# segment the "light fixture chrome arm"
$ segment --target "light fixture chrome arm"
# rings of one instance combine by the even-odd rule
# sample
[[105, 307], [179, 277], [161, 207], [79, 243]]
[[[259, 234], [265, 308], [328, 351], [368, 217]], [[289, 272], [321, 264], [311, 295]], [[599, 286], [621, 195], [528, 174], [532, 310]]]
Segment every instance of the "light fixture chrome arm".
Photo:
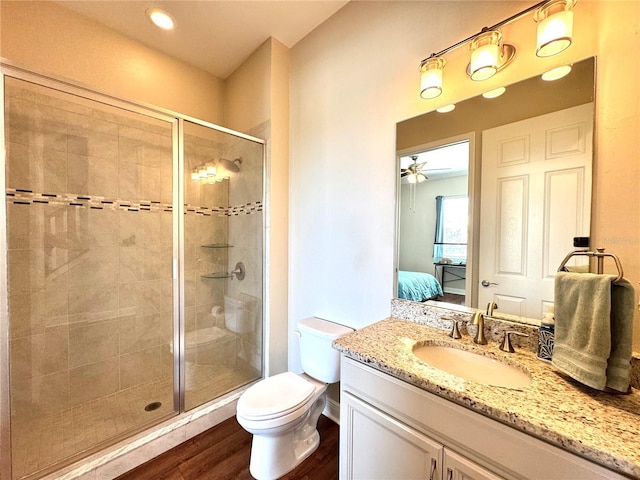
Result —
[[436, 53], [432, 53], [431, 55], [420, 62], [421, 67], [429, 58], [437, 58], [471, 41], [480, 34], [486, 31], [494, 30], [511, 22], [543, 6], [553, 0], [544, 0], [533, 5], [501, 21], [490, 27], [483, 27], [481, 31], [454, 44]]

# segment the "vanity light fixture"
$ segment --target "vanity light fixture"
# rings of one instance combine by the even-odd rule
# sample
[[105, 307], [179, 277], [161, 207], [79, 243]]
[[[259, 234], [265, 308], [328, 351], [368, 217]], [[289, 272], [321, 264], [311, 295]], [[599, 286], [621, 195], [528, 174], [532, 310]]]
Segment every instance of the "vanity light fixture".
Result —
[[467, 74], [474, 80], [480, 81], [489, 78], [511, 63], [515, 57], [515, 46], [502, 42], [502, 35], [499, 28], [529, 13], [534, 11], [534, 20], [538, 23], [537, 34], [537, 48], [536, 55], [540, 57], [550, 56], [560, 52], [567, 48], [572, 43], [573, 19], [573, 8], [578, 0], [546, 0], [535, 4], [490, 27], [485, 27], [477, 34], [473, 35], [429, 56], [420, 62], [421, 81], [420, 96], [425, 99], [432, 99], [438, 97], [443, 91], [442, 71], [446, 63], [443, 55], [463, 45], [468, 43], [471, 51], [471, 58], [467, 68]]
[[156, 26], [164, 30], [173, 30], [175, 27], [175, 21], [171, 15], [165, 11], [159, 8], [148, 8], [145, 13], [150, 22], [151, 22]]
[[485, 98], [489, 99], [496, 98], [500, 96], [506, 91], [506, 87], [498, 87], [498, 88], [485, 92], [481, 95]]
[[439, 113], [447, 113], [452, 111], [456, 108], [455, 104], [450, 104], [438, 108], [435, 110]]
[[563, 66], [557, 67], [546, 72], [542, 74], [541, 79], [547, 81], [552, 81], [557, 80], [564, 77], [570, 73], [573, 68], [569, 65], [565, 65]]
[[420, 94], [422, 98], [427, 99], [437, 98], [442, 92], [442, 79], [443, 69], [446, 63], [443, 58], [432, 56], [422, 62], [420, 66], [421, 76], [421, 90]]
[[537, 46], [536, 55], [539, 57], [546, 57], [554, 55], [561, 52], [570, 46], [572, 42], [573, 30], [573, 14], [572, 10], [578, 0], [552, 0], [534, 12], [534, 21], [538, 23], [537, 30]]
[[497, 30], [482, 29], [484, 30], [470, 42], [471, 57], [467, 72], [472, 80], [481, 81], [489, 78], [508, 65], [515, 57], [515, 47], [508, 44], [503, 44], [501, 31]]

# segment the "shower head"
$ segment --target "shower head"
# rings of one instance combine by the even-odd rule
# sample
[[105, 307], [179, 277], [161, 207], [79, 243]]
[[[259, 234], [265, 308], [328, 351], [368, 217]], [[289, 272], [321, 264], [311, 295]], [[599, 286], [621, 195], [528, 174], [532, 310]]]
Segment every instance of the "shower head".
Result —
[[218, 165], [222, 166], [222, 167], [231, 172], [239, 172], [240, 169], [239, 166], [242, 162], [242, 158], [240, 157], [233, 160], [231, 160], [223, 158], [219, 158], [218, 161]]

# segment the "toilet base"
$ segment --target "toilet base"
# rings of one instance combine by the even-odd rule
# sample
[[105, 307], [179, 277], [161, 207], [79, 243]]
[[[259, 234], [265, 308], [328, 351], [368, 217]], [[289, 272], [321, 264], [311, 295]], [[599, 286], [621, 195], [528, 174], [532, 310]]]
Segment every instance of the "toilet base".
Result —
[[249, 469], [252, 476], [258, 480], [276, 480], [291, 471], [312, 454], [319, 446], [320, 438], [317, 428], [318, 419], [326, 404], [326, 397], [324, 393], [314, 403], [299, 425], [291, 429], [277, 433], [263, 432], [258, 435], [254, 434], [252, 442], [250, 465]]

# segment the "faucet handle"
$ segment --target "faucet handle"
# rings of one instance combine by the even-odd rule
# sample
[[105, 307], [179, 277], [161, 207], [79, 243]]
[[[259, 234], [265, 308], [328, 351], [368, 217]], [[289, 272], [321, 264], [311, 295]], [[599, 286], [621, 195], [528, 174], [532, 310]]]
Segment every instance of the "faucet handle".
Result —
[[452, 321], [452, 328], [449, 334], [448, 334], [451, 338], [458, 339], [462, 338], [462, 336], [459, 330], [459, 326], [458, 322], [455, 318], [443, 316], [439, 317], [443, 320], [447, 320]]
[[511, 340], [510, 335], [513, 334], [524, 337], [529, 337], [529, 335], [516, 331], [506, 331], [504, 337], [504, 338], [499, 347], [500, 350], [510, 353], [514, 353], [515, 351], [512, 344]]

